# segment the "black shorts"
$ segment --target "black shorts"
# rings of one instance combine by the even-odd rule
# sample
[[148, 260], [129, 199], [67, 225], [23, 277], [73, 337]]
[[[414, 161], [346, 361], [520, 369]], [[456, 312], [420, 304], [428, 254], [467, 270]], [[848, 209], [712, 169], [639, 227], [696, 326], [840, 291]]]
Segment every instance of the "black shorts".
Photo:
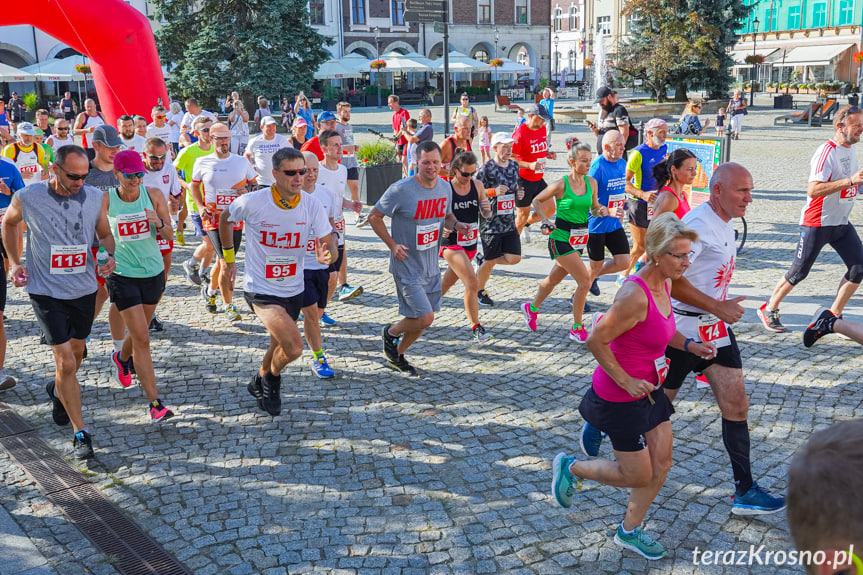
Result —
[[350, 181], [357, 181], [358, 179], [358, 167], [350, 167], [352, 168], [347, 168], [347, 180]]
[[552, 260], [555, 260], [559, 257], [568, 255], [572, 253], [577, 253], [582, 256], [584, 248], [575, 248], [567, 241], [562, 241], [549, 238], [548, 241], [548, 248], [549, 254]]
[[78, 298], [70, 300], [63, 300], [42, 295], [30, 294], [31, 303], [38, 322], [48, 344], [53, 346], [65, 343], [71, 339], [85, 340], [90, 334], [95, 312], [96, 291], [94, 293]]
[[521, 245], [519, 236], [517, 230], [513, 230], [502, 234], [489, 234], [481, 236], [483, 248], [483, 256], [486, 261], [498, 259], [506, 254], [521, 255]]
[[396, 145], [397, 151], [397, 153], [400, 157], [405, 155], [406, 144], [398, 144]]
[[344, 245], [340, 245], [342, 246], [338, 246], [338, 255], [336, 259], [330, 264], [328, 272], [337, 272], [340, 270], [344, 257], [345, 250]]
[[[206, 232], [210, 242], [214, 247], [217, 258], [224, 259], [224, 256], [222, 252], [222, 246], [218, 230], [211, 230]], [[233, 238], [235, 254], [239, 252], [242, 239], [242, 229], [233, 229]]]
[[317, 304], [318, 309], [325, 309], [328, 301], [328, 285], [330, 273], [329, 269], [322, 269], [312, 270], [306, 269], [303, 271], [304, 277], [304, 288], [302, 306], [303, 308]]
[[524, 189], [524, 196], [520, 201], [516, 195], [515, 205], [520, 208], [530, 206], [534, 198], [542, 192], [548, 186], [544, 179], [541, 179], [537, 181], [530, 181], [519, 177], [519, 187]]
[[691, 353], [673, 348], [667, 347], [665, 354], [670, 363], [668, 374], [663, 384], [665, 388], [674, 390], [679, 389], [690, 372], [700, 374], [711, 365], [716, 364], [724, 367], [742, 369], [742, 361], [736, 339], [730, 326], [728, 332], [731, 344], [719, 348], [716, 358], [708, 360], [703, 359]]
[[603, 399], [596, 393], [591, 385], [579, 406], [579, 411], [585, 421], [608, 435], [614, 450], [624, 452], [636, 452], [645, 449], [647, 445], [644, 434], [654, 429], [662, 423], [669, 420], [675, 410], [665, 394], [663, 386], [650, 393], [655, 403], [651, 404], [647, 396], [633, 401], [611, 402]]
[[164, 272], [149, 278], [133, 278], [113, 274], [106, 278], [106, 284], [111, 302], [117, 306], [118, 310], [122, 311], [137, 305], [157, 305], [164, 292], [166, 282]]
[[863, 246], [854, 226], [850, 223], [838, 226], [812, 227], [800, 226], [800, 236], [791, 266], [785, 277], [789, 284], [795, 285], [802, 281], [809, 273], [822, 248], [828, 244], [832, 247], [841, 258], [847, 269], [845, 279], [854, 283], [859, 283], [863, 277]]
[[647, 202], [629, 197], [626, 201], [626, 207], [630, 225], [641, 228], [647, 228], [649, 224], [648, 215], [648, 206]]
[[244, 298], [252, 311], [255, 312], [254, 306], [278, 306], [284, 308], [294, 322], [298, 319], [301, 310], [303, 298], [303, 294], [301, 293], [287, 298], [283, 297], [265, 294], [257, 294], [249, 292], [244, 292]]
[[591, 261], [604, 261], [605, 257], [605, 249], [606, 247], [613, 256], [629, 254], [629, 246], [626, 234], [622, 228], [610, 232], [602, 233], [590, 233], [587, 245], [588, 256]]

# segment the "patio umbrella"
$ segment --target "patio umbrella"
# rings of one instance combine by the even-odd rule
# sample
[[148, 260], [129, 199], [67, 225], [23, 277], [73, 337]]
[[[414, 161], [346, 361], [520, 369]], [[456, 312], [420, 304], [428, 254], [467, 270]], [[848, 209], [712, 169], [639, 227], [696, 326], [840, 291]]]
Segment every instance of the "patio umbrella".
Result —
[[432, 60], [426, 57], [421, 54], [414, 52], [409, 52], [401, 56], [411, 60], [425, 65], [431, 68], [432, 66]]
[[369, 72], [371, 60], [368, 59], [357, 53], [352, 53], [346, 55], [337, 61], [353, 72]]
[[362, 77], [362, 73], [345, 65], [343, 62], [336, 60], [329, 60], [321, 65], [317, 71], [313, 74], [315, 79], [328, 79], [351, 78], [358, 78]]
[[34, 75], [38, 80], [47, 82], [52, 81], [81, 81], [85, 80], [85, 75], [75, 70], [77, 57], [62, 59], [49, 59], [23, 68], [21, 69]]
[[0, 81], [5, 82], [23, 82], [36, 81], [36, 76], [28, 72], [0, 63]]
[[431, 70], [430, 66], [424, 63], [419, 62], [396, 52], [390, 52], [381, 57], [386, 63], [385, 71], [394, 73], [409, 72], [426, 72]]
[[[469, 72], [489, 72], [489, 68], [488, 64], [471, 58], [464, 54], [456, 51], [449, 52], [449, 69], [451, 73]], [[431, 67], [436, 71], [443, 71], [444, 61], [442, 57], [431, 62]]]
[[503, 61], [503, 65], [494, 69], [495, 73], [501, 74], [528, 75], [532, 76], [534, 73], [534, 68], [516, 62], [506, 58], [499, 58]]

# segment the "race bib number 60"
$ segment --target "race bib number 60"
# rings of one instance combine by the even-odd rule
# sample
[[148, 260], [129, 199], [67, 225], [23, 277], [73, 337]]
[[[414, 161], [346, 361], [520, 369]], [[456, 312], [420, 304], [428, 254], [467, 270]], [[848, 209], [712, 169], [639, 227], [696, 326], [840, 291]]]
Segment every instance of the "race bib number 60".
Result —
[[417, 226], [417, 244], [416, 249], [419, 251], [427, 250], [434, 247], [438, 243], [440, 228], [439, 224], [435, 223], [433, 224], [421, 225]]
[[55, 275], [67, 275], [84, 273], [86, 266], [88, 247], [85, 243], [80, 245], [51, 245], [51, 251], [50, 274]]
[[503, 215], [509, 215], [513, 214], [515, 206], [515, 194], [505, 194], [497, 198], [497, 213]]
[[293, 256], [270, 256], [266, 257], [265, 274], [266, 280], [277, 285], [283, 284], [291, 279], [297, 272], [297, 268], [298, 258]]
[[698, 332], [702, 342], [713, 342], [718, 348], [730, 345], [730, 339], [727, 326], [722, 320], [711, 314], [699, 316], [698, 321]]

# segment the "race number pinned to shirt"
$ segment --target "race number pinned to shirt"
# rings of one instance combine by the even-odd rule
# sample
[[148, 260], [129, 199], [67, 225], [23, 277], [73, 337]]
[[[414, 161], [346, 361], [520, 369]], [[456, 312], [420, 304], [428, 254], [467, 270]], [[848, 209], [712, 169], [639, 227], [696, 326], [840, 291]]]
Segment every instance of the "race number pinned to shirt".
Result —
[[475, 245], [477, 243], [478, 231], [478, 223], [474, 222], [467, 224], [470, 226], [470, 230], [466, 233], [458, 232], [457, 237], [457, 244], [463, 247]]
[[543, 174], [545, 170], [547, 162], [547, 158], [543, 157], [536, 160], [535, 164], [536, 164], [535, 171], [534, 169], [535, 174]]
[[609, 202], [608, 206], [610, 214], [614, 217], [618, 217], [622, 213], [625, 208], [625, 193], [618, 193], [609, 195]]
[[658, 377], [656, 386], [658, 386], [663, 384], [668, 374], [670, 365], [670, 360], [663, 355], [663, 356], [654, 360], [655, 368]]
[[79, 274], [86, 271], [86, 264], [88, 252], [88, 247], [85, 243], [80, 245], [51, 245], [51, 251], [50, 274], [55, 275], [62, 275]]
[[336, 218], [334, 218], [334, 224], [335, 230], [340, 234], [338, 235], [343, 236], [345, 231], [345, 219], [343, 215], [340, 215]]
[[703, 343], [709, 342], [713, 342], [718, 348], [730, 345], [730, 338], [727, 326], [722, 320], [711, 314], [708, 314], [699, 316], [698, 321], [698, 334]]
[[440, 228], [438, 223], [432, 223], [434, 224], [420, 225], [417, 226], [417, 244], [416, 248], [418, 251], [422, 251], [430, 249], [436, 246], [438, 242]]
[[647, 215], [648, 221], [652, 221], [652, 218], [653, 220], [655, 214], [654, 209], [654, 205], [649, 203], [647, 209]]
[[574, 228], [570, 230], [569, 241], [570, 245], [576, 248], [583, 248], [587, 244], [589, 237], [589, 233], [588, 228]]
[[497, 200], [497, 213], [500, 215], [511, 215], [514, 213], [515, 205], [515, 194], [506, 194], [498, 197]]
[[277, 285], [287, 282], [297, 273], [297, 268], [298, 258], [294, 256], [267, 256], [265, 264], [265, 276], [267, 281]]
[[221, 212], [225, 207], [231, 205], [238, 196], [237, 191], [230, 189], [225, 190], [216, 190], [216, 209]]
[[5, 214], [7, 210], [7, 208], [0, 208], [0, 223], [2, 223], [2, 221], [5, 216]]
[[119, 241], [124, 242], [145, 240], [151, 238], [150, 229], [150, 224], [146, 217], [145, 211], [133, 213], [117, 215], [117, 225]]
[[841, 190], [840, 195], [840, 199], [848, 199], [852, 200], [857, 197], [858, 189], [858, 185], [853, 185], [848, 187]]
[[316, 253], [317, 243], [317, 238], [309, 238], [307, 242], [307, 247], [306, 251], [308, 255], [313, 255]]

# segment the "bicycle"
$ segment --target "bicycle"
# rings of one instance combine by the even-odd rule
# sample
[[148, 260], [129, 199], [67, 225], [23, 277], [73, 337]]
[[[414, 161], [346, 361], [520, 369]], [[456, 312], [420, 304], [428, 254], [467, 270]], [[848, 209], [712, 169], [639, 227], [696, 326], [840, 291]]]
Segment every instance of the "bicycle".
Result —
[[385, 141], [391, 143], [396, 143], [398, 140], [398, 138], [394, 136], [388, 136], [381, 132], [367, 127], [367, 131], [378, 137], [380, 140]]
[[739, 254], [742, 250], [747, 238], [747, 234], [748, 228], [747, 223], [744, 217], [740, 217], [739, 221], [735, 220], [734, 225], [734, 231], [736, 251]]

